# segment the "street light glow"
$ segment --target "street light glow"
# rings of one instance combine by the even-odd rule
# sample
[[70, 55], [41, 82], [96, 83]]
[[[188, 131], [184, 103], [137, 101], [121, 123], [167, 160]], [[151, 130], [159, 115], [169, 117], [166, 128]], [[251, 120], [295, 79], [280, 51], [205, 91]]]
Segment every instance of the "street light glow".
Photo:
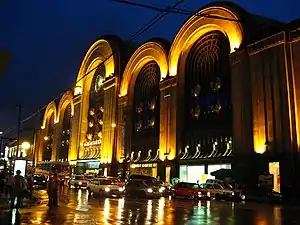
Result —
[[30, 149], [31, 146], [30, 143], [25, 141], [25, 142], [22, 143], [21, 146], [22, 149], [26, 150]]
[[45, 141], [49, 140], [49, 138], [50, 137], [46, 136], [44, 138]]
[[0, 135], [4, 134], [2, 133], [4, 132], [0, 131]]
[[115, 128], [116, 127], [116, 123], [112, 123], [112, 127]]

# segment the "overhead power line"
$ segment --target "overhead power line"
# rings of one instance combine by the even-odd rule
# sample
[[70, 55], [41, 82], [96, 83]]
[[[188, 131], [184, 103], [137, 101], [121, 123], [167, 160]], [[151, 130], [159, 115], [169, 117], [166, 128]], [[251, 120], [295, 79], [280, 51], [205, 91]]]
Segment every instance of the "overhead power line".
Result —
[[[155, 16], [142, 27], [131, 36], [128, 42], [129, 44], [152, 27], [162, 19], [170, 13], [166, 9], [173, 9], [180, 5], [180, 4], [184, 2], [184, 0], [179, 0], [174, 4], [170, 6], [166, 7], [167, 8], [164, 10], [158, 12], [160, 13]], [[109, 59], [116, 54], [118, 53], [116, 52], [112, 52], [112, 54], [111, 54], [107, 57], [97, 66], [83, 75], [79, 80], [76, 80], [75, 84], [73, 84], [71, 88], [72, 88], [76, 87], [77, 83], [86, 77], [91, 73], [103, 65]], [[21, 123], [23, 123], [29, 120], [37, 115], [45, 109], [49, 103], [49, 102], [43, 106], [39, 108], [39, 110], [22, 120], [21, 119]], [[4, 134], [6, 134], [13, 130], [16, 126], [13, 126], [4, 131]], [[65, 92], [63, 92], [58, 96], [50, 101], [54, 101], [62, 97]]]
[[175, 7], [170, 8], [172, 7], [163, 8], [155, 6], [149, 5], [142, 3], [138, 3], [126, 0], [111, 0], [111, 1], [120, 3], [124, 4], [138, 7], [143, 8], [149, 9], [160, 12], [165, 12], [170, 13], [183, 15], [194, 16], [204, 17], [222, 20], [232, 21], [233, 22], [237, 22], [241, 23], [242, 21], [238, 19], [234, 19], [220, 16], [212, 15], [211, 14], [195, 12], [188, 10]]
[[[195, 16], [205, 18], [210, 18], [219, 20], [223, 20], [240, 23], [244, 23], [245, 21], [244, 20], [231, 18], [215, 15], [210, 14], [196, 11], [193, 11], [176, 7], [172, 8], [163, 8], [151, 5], [149, 5], [142, 3], [138, 3], [127, 0], [111, 0], [111, 1], [133, 6], [152, 10], [160, 12], [166, 12], [181, 15], [191, 16]], [[267, 26], [270, 27], [282, 29], [285, 29], [284, 25], [279, 22], [274, 21], [276, 20], [271, 21], [271, 23], [261, 22], [256, 22], [257, 25]]]

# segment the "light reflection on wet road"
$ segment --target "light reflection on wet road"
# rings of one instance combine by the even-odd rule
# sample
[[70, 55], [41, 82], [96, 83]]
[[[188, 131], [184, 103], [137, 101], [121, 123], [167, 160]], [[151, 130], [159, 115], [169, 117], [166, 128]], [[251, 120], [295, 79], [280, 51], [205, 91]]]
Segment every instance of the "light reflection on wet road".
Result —
[[9, 224], [60, 224], [89, 224], [155, 224], [184, 224], [241, 225], [268, 225], [299, 224], [299, 218], [300, 208], [292, 207], [284, 207], [250, 203], [242, 204], [224, 202], [208, 201], [194, 202], [186, 200], [170, 200], [167, 198], [154, 199], [150, 200], [144, 199], [123, 198], [117, 199], [102, 199], [92, 197], [88, 198], [88, 191], [80, 191], [66, 189], [60, 196], [59, 208], [50, 210], [46, 205], [46, 198], [41, 205], [30, 208], [21, 209], [19, 213], [15, 212], [1, 212], [0, 221], [0, 225]]

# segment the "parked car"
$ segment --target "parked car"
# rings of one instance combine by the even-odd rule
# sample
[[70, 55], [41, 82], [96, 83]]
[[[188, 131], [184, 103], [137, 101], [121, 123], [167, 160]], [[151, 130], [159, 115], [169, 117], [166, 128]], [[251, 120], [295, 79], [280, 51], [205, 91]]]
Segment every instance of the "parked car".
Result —
[[259, 201], [266, 202], [279, 203], [283, 201], [284, 199], [284, 197], [281, 193], [274, 191], [270, 188], [265, 187], [256, 185], [250, 186], [249, 185], [244, 187], [243, 186], [243, 191], [247, 196], [247, 200], [250, 201]]
[[69, 187], [73, 187], [72, 186], [76, 188], [85, 189], [87, 188], [89, 182], [88, 181], [83, 175], [74, 175], [76, 176], [72, 176], [68, 183]]
[[91, 180], [89, 184], [89, 190], [91, 195], [98, 195], [106, 197], [120, 197], [124, 195], [125, 187], [121, 185], [119, 184], [121, 183], [116, 182], [111, 178], [97, 178], [92, 180]]
[[135, 179], [130, 179], [126, 185], [125, 187], [125, 191], [128, 196], [140, 197], [144, 197], [155, 198], [161, 197], [163, 191], [159, 185], [151, 180]]
[[242, 191], [238, 189], [234, 189], [233, 187], [228, 184], [224, 183], [214, 182], [216, 183], [211, 183], [201, 184], [200, 186], [207, 191], [211, 193], [210, 194], [211, 198], [215, 198], [217, 200], [223, 200], [238, 201], [242, 201], [246, 200], [246, 196]]
[[47, 178], [44, 176], [37, 175], [33, 176], [33, 188], [36, 189], [46, 189], [47, 185]]
[[199, 200], [202, 199], [209, 199], [210, 197], [210, 192], [206, 190], [201, 188], [199, 184], [196, 183], [180, 182], [173, 186], [171, 193], [171, 195], [173, 198], [182, 197], [189, 199]]

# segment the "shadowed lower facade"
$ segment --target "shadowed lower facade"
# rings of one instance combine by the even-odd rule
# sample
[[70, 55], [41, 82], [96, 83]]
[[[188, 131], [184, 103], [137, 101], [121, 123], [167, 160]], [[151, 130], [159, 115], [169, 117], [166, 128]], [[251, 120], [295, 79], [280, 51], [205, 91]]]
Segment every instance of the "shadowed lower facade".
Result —
[[39, 168], [63, 170], [80, 173], [99, 172], [104, 175], [111, 174], [125, 176], [128, 172], [149, 175], [169, 181], [173, 176], [189, 182], [203, 181], [211, 177], [211, 173], [222, 168], [233, 169], [237, 182], [248, 183], [256, 183], [260, 174], [270, 173], [274, 175], [274, 188], [285, 192], [289, 186], [299, 187], [299, 159], [298, 114], [300, 79], [299, 55], [300, 49], [300, 24], [296, 21], [289, 24], [284, 24], [249, 13], [234, 4], [226, 3], [213, 3], [198, 10], [200, 14], [216, 15], [216, 18], [191, 16], [178, 31], [172, 43], [159, 38], [150, 39], [132, 52], [121, 39], [114, 36], [104, 36], [95, 42], [86, 53], [78, 73], [76, 88], [67, 92], [58, 102], [51, 102], [46, 109], [41, 131], [38, 135], [35, 148], [36, 162]]

